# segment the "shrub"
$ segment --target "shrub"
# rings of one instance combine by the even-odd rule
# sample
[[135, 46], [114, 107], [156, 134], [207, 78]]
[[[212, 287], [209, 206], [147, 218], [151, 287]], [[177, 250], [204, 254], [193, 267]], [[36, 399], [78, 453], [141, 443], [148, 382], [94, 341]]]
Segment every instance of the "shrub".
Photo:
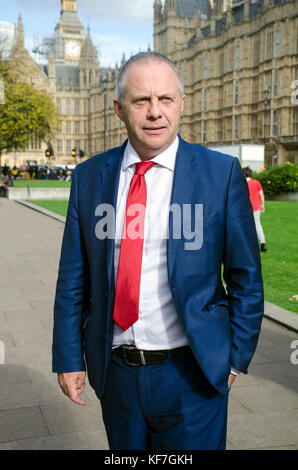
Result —
[[288, 161], [287, 163], [279, 166], [270, 167], [270, 168], [260, 173], [253, 173], [252, 177], [258, 180], [262, 185], [264, 191], [265, 197], [269, 198], [277, 195], [281, 193], [293, 192], [297, 191], [298, 187], [298, 163], [292, 164]]

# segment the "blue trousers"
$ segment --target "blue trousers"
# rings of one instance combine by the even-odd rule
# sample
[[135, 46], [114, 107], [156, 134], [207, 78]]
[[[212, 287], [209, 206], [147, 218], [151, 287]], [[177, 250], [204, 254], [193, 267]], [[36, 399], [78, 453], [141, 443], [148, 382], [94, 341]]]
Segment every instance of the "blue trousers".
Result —
[[109, 444], [111, 450], [224, 450], [226, 442], [227, 412], [228, 394], [219, 394], [208, 381], [203, 373], [189, 348], [184, 353], [175, 357], [170, 357], [160, 364], [140, 366], [129, 366], [113, 352], [104, 394], [101, 400], [102, 411]]

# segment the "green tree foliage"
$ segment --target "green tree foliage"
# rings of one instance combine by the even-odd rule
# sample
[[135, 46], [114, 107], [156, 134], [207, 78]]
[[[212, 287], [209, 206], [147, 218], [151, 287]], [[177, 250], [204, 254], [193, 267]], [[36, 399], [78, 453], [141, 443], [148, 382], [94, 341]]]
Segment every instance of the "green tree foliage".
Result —
[[264, 171], [260, 173], [254, 173], [252, 178], [258, 179], [262, 185], [264, 192], [265, 196], [268, 198], [275, 196], [282, 193], [293, 192], [297, 191], [298, 187], [298, 163], [292, 164], [288, 162], [282, 165], [270, 167], [269, 169]]
[[22, 83], [6, 83], [5, 90], [5, 104], [0, 107], [0, 149], [8, 151], [14, 150], [25, 149], [29, 145], [31, 137], [35, 137], [43, 141], [49, 140], [56, 122], [56, 112], [51, 97], [44, 91], [35, 90], [31, 85]]
[[[39, 68], [29, 56], [26, 50], [21, 47], [14, 47], [14, 53], [7, 58], [3, 57], [3, 38], [0, 37], [0, 77], [4, 83], [5, 87], [5, 103], [0, 106], [0, 166], [1, 164], [1, 152], [5, 152], [25, 150], [29, 146], [31, 138], [46, 142], [50, 141], [57, 127], [58, 119], [58, 115], [52, 98], [48, 92], [32, 84], [37, 83], [36, 78], [40, 72]], [[46, 87], [45, 83], [42, 88]]]
[[35, 89], [32, 85], [25, 83], [13, 82], [5, 82], [5, 104], [0, 106], [0, 154], [4, 151], [22, 150], [28, 147], [31, 139], [33, 137], [45, 142], [51, 139], [57, 120], [56, 110], [53, 101], [46, 91], [42, 91]]

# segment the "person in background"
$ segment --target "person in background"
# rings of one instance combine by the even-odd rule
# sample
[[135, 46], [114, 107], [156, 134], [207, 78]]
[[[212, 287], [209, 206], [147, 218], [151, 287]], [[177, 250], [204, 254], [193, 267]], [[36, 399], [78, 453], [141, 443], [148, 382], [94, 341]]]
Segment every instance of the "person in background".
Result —
[[11, 174], [11, 172], [10, 170], [6, 176], [5, 176], [2, 187], [1, 186], [2, 190], [1, 192], [4, 197], [7, 197], [8, 189], [6, 188], [13, 187], [14, 185], [13, 178]]
[[18, 170], [16, 166], [17, 165], [14, 165], [12, 171], [11, 169], [11, 174], [14, 180], [15, 179], [16, 179], [18, 174]]
[[252, 171], [249, 167], [245, 167], [243, 170], [245, 176], [248, 184], [250, 199], [252, 205], [258, 239], [260, 243], [260, 250], [265, 253], [267, 250], [266, 242], [264, 232], [261, 223], [260, 216], [265, 210], [265, 198], [263, 189], [261, 183], [257, 180], [252, 178]]
[[2, 172], [4, 179], [8, 174], [10, 169], [8, 165], [5, 163], [4, 167], [3, 167]]

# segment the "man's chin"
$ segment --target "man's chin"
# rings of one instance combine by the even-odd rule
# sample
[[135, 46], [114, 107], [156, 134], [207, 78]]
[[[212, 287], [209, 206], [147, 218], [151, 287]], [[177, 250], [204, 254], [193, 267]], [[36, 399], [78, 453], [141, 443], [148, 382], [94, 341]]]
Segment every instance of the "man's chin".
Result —
[[143, 141], [141, 141], [144, 147], [146, 147], [149, 149], [155, 150], [166, 149], [174, 140], [175, 139], [170, 139], [168, 135], [166, 139], [164, 133], [158, 134], [159, 133], [155, 134], [145, 135]]
[[168, 135], [166, 140], [164, 134], [163, 136], [157, 135], [142, 135], [141, 137], [134, 140], [130, 140], [131, 145], [132, 145], [141, 158], [149, 159], [154, 157], [166, 150], [173, 142], [176, 136], [174, 136], [171, 140]]

